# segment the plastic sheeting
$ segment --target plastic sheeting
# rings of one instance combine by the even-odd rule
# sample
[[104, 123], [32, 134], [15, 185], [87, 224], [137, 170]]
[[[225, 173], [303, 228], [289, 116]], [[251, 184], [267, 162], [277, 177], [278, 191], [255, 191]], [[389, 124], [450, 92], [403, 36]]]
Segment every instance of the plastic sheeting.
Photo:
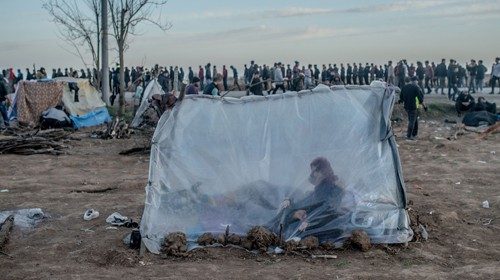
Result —
[[149, 101], [153, 95], [157, 94], [162, 95], [166, 94], [165, 93], [162, 89], [161, 85], [158, 83], [157, 79], [154, 79], [149, 82], [144, 91], [141, 103], [131, 123], [131, 127], [137, 127], [141, 124], [143, 120], [143, 116], [144, 112], [148, 109], [149, 105]]
[[[244, 234], [253, 226], [264, 225], [278, 234], [278, 226], [282, 225], [285, 239], [315, 235], [322, 241], [342, 242], [354, 229], [363, 229], [369, 234], [373, 243], [402, 243], [411, 240], [412, 234], [405, 209], [406, 199], [397, 149], [390, 126], [390, 120], [395, 94], [382, 83], [374, 83], [370, 86], [329, 88], [325, 86], [319, 86], [313, 90], [262, 97], [250, 96], [239, 99], [202, 96], [188, 96], [169, 113], [165, 113], [159, 121], [153, 140], [150, 163], [149, 183], [146, 188], [146, 202], [140, 228], [144, 243], [151, 252], [158, 254], [162, 240], [167, 232], [184, 231], [193, 242], [203, 232], [221, 233], [229, 226], [231, 233]], [[329, 162], [337, 180], [310, 180], [310, 163], [320, 156]], [[289, 207], [280, 210], [280, 205]], [[316, 171], [315, 178], [320, 177]], [[301, 230], [304, 221], [306, 226]]]
[[73, 124], [74, 128], [78, 129], [86, 127], [90, 127], [100, 125], [111, 121], [111, 118], [108, 111], [106, 107], [102, 107], [104, 108], [98, 108], [86, 114], [78, 116], [70, 116], [70, 117], [73, 122]]

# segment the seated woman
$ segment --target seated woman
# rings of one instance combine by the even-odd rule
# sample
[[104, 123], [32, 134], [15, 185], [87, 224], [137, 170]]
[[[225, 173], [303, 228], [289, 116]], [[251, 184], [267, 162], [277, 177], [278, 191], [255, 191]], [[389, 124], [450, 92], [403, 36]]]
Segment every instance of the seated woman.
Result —
[[298, 237], [303, 237], [311, 235], [318, 237], [322, 241], [328, 239], [333, 239], [343, 233], [339, 228], [332, 224], [346, 212], [341, 209], [341, 203], [345, 194], [344, 189], [340, 186], [338, 178], [334, 173], [329, 161], [325, 158], [319, 157], [312, 161], [310, 165], [311, 169], [311, 173], [309, 179], [310, 183], [314, 185], [314, 190], [304, 198], [296, 202], [286, 198], [281, 205], [278, 215], [269, 222], [267, 226], [273, 231], [277, 233], [281, 233], [285, 238]]

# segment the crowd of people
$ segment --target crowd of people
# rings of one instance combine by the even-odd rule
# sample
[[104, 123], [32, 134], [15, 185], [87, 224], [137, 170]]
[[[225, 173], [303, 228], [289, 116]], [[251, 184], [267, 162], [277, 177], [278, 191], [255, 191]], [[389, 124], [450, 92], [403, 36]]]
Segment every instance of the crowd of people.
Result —
[[[319, 84], [334, 85], [368, 85], [375, 80], [381, 80], [401, 88], [405, 85], [405, 78], [414, 79], [419, 87], [427, 94], [434, 92], [444, 94], [446, 88], [449, 99], [455, 101], [459, 94], [460, 88], [464, 88], [470, 93], [482, 92], [486, 83], [492, 88], [490, 94], [494, 94], [496, 85], [500, 88], [500, 58], [497, 57], [491, 68], [489, 80], [485, 80], [488, 69], [481, 60], [471, 60], [463, 66], [453, 59], [447, 60], [443, 58], [439, 64], [430, 61], [410, 63], [403, 59], [396, 63], [389, 61], [383, 65], [371, 63], [324, 64], [320, 66], [311, 64], [302, 65], [296, 60], [292, 66], [277, 62], [269, 65], [265, 64], [259, 65], [253, 61], [243, 66], [243, 72], [241, 78], [236, 67], [223, 65], [221, 70], [209, 62], [205, 66], [199, 65], [197, 71], [190, 66], [185, 73], [183, 67], [175, 66], [162, 66], [156, 65], [148, 69], [142, 66], [130, 67], [125, 67], [124, 74], [125, 90], [135, 90], [139, 84], [142, 90], [155, 77], [165, 92], [180, 92], [182, 82], [189, 84], [185, 94], [199, 94], [220, 95], [225, 91], [246, 89], [248, 94], [263, 95], [266, 90], [268, 94], [276, 94], [280, 89], [283, 93], [287, 90], [296, 91], [312, 88]], [[22, 80], [41, 80], [49, 78], [48, 74], [43, 66], [37, 70], [34, 66], [31, 71], [27, 67], [24, 74], [19, 68], [15, 73], [13, 68], [2, 70], [0, 94], [0, 99], [4, 101], [6, 94], [14, 92], [16, 83]], [[63, 77], [69, 77], [89, 79], [92, 84], [99, 88], [99, 73], [97, 69], [79, 69], [67, 68], [63, 70], [54, 68], [51, 73], [50, 78]], [[120, 66], [109, 69], [109, 83], [111, 93], [110, 102], [113, 103], [120, 90]]]

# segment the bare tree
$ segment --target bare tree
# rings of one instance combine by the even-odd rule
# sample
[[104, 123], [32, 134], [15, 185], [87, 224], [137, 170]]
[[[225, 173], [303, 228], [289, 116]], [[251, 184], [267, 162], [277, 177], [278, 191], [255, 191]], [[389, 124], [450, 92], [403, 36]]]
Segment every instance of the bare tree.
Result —
[[[63, 39], [74, 48], [84, 64], [87, 65], [83, 53], [90, 53], [92, 59], [93, 65], [97, 70], [100, 69], [100, 55], [101, 33], [100, 23], [101, 9], [100, 0], [48, 0], [43, 4], [43, 8], [47, 10], [53, 18], [53, 22], [55, 22]], [[100, 84], [100, 75], [96, 75], [94, 82], [97, 88]]]
[[109, 6], [109, 10], [113, 32], [113, 37], [115, 38], [118, 50], [119, 62], [120, 70], [119, 74], [120, 86], [118, 115], [122, 117], [125, 103], [125, 75], [124, 69], [125, 65], [124, 60], [124, 53], [127, 48], [127, 42], [129, 35], [137, 35], [136, 28], [140, 23], [150, 23], [164, 31], [170, 29], [171, 25], [172, 24], [161, 19], [161, 12], [157, 19], [152, 19], [154, 11], [161, 11], [161, 7], [168, 2], [165, 0], [160, 0], [156, 1], [152, 0], [108, 0]]

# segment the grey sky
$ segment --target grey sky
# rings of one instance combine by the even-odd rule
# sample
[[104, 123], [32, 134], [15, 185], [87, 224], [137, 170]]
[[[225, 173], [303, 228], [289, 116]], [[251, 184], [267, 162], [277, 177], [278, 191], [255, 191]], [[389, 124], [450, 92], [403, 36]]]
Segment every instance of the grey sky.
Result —
[[[281, 0], [269, 1], [261, 0], [245, 1], [171, 0], [163, 9], [161, 15], [171, 21], [174, 27], [165, 33], [151, 25], [144, 25], [140, 30], [143, 35], [131, 39], [130, 48], [126, 56], [127, 65], [151, 64], [195, 66], [209, 62], [219, 65], [228, 64], [241, 65], [252, 59], [262, 63], [278, 61], [289, 62], [297, 59], [305, 63], [375, 62], [382, 63], [390, 59], [406, 58], [411, 61], [428, 59], [453, 58], [463, 61], [473, 58], [482, 59], [489, 64], [496, 56], [500, 56], [500, 0], [481, 0], [471, 1], [449, 0], [409, 0], [403, 1], [381, 0], [338, 1], [330, 0], [289, 1]], [[71, 47], [58, 37], [58, 32], [46, 11], [42, 9], [42, 0], [0, 0], [0, 16], [3, 22], [2, 40], [0, 40], [0, 68], [10, 67], [23, 68], [35, 63], [49, 68], [70, 66], [82, 67], [81, 60], [70, 53]], [[114, 49], [111, 57], [116, 58]]]

